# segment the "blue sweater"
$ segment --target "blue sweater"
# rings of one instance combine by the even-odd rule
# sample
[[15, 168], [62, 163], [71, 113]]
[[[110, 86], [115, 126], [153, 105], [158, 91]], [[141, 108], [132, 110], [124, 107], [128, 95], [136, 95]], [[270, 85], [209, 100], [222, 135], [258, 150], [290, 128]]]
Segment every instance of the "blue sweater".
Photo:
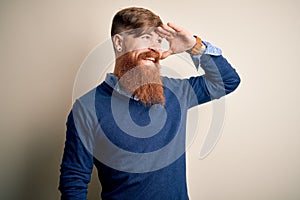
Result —
[[186, 165], [185, 152], [186, 120], [188, 109], [192, 107], [221, 97], [233, 91], [240, 84], [240, 79], [237, 73], [222, 55], [217, 56], [204, 54], [201, 59], [194, 59], [194, 63], [201, 66], [206, 73], [201, 76], [184, 79], [163, 78], [165, 100], [165, 106], [157, 105], [151, 107], [145, 106], [137, 99], [132, 98], [118, 87], [117, 78], [111, 74], [107, 75], [106, 81], [77, 100], [74, 104], [68, 117], [65, 147], [61, 168], [60, 184], [59, 188], [62, 194], [62, 199], [86, 199], [88, 185], [94, 164], [97, 169], [102, 188], [101, 196], [103, 200], [121, 200], [125, 199], [134, 200], [184, 200], [188, 199], [186, 180]]

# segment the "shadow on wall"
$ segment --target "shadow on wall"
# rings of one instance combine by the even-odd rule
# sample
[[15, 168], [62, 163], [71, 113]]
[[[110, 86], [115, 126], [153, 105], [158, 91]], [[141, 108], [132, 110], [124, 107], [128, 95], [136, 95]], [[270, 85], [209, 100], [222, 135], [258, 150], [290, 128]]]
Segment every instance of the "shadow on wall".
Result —
[[[10, 191], [6, 191], [8, 198], [14, 200], [18, 199], [27, 200], [47, 200], [60, 199], [60, 193], [58, 189], [59, 179], [60, 171], [59, 173], [65, 138], [65, 128], [52, 128], [56, 126], [54, 124], [51, 128], [37, 128], [25, 133], [35, 133], [30, 142], [27, 142], [25, 150], [22, 154], [27, 157], [24, 159], [24, 163], [17, 168], [21, 170], [15, 174], [20, 177], [16, 177], [19, 183], [14, 183], [15, 187], [10, 189]], [[91, 182], [89, 189], [88, 199], [101, 199], [99, 195], [101, 190], [96, 171], [96, 169], [94, 169]]]
[[88, 199], [94, 200], [94, 199], [96, 200], [97, 199], [101, 200], [100, 194], [101, 192], [101, 185], [100, 185], [97, 173], [97, 169], [94, 167], [92, 175], [92, 179], [90, 184], [89, 186], [88, 195]]
[[25, 161], [24, 166], [21, 170], [21, 174], [19, 186], [20, 188], [19, 192], [16, 199], [33, 200], [43, 199], [46, 200], [55, 199], [59, 199], [58, 182], [59, 172], [59, 168], [61, 157], [62, 148], [63, 144], [61, 138], [56, 138], [62, 130], [57, 128], [51, 128], [47, 129], [43, 128], [43, 129], [28, 130], [34, 133], [36, 137], [32, 137], [32, 141], [28, 142], [26, 152], [23, 153], [26, 157]]

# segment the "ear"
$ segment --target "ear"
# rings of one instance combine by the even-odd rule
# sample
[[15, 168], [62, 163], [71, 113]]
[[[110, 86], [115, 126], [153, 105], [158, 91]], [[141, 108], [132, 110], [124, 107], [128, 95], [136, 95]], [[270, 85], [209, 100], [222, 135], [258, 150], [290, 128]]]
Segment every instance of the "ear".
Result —
[[123, 48], [123, 43], [124, 39], [123, 41], [123, 36], [122, 36], [119, 34], [115, 34], [112, 39], [114, 47], [115, 51], [116, 50], [120, 47]]

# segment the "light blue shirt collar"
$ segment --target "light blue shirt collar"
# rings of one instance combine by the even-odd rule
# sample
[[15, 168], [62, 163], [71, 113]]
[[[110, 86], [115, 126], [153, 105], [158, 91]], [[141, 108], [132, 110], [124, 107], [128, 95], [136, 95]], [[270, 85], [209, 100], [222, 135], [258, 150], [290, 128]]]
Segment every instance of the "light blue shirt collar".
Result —
[[131, 98], [137, 101], [139, 100], [138, 98], [134, 97], [128, 92], [119, 84], [119, 80], [117, 76], [116, 76], [112, 73], [107, 73], [105, 80], [106, 83], [117, 92], [122, 95], [127, 96], [125, 97]]

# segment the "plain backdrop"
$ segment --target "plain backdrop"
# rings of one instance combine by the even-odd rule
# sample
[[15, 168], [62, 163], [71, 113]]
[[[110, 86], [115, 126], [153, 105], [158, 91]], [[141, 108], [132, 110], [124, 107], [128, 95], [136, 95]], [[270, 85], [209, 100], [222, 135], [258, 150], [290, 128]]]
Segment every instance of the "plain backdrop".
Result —
[[[111, 1], [89, 0], [35, 0], [20, 1], [14, 0], [0, 0], [0, 89], [1, 93], [0, 116], [0, 167], [0, 199], [7, 200], [15, 199], [36, 200], [59, 199], [58, 185], [60, 164], [65, 140], [65, 122], [72, 105], [72, 94], [75, 77], [84, 59], [95, 46], [109, 38], [112, 17], [119, 9], [133, 5], [146, 7], [160, 15], [164, 22], [173, 22], [188, 29], [191, 33], [195, 34], [221, 48], [224, 55], [237, 70], [242, 80], [240, 87], [233, 93], [226, 97], [226, 116], [224, 121], [221, 139], [209, 156], [201, 160], [199, 154], [205, 133], [208, 129], [211, 106], [207, 104], [199, 107], [202, 113], [209, 113], [201, 117], [201, 130], [188, 152], [188, 183], [191, 200], [296, 200], [300, 199], [300, 108], [298, 104], [300, 100], [299, 88], [300, 2], [295, 0], [254, 0], [240, 1], [236, 0], [218, 1], [187, 0], [183, 1], [167, 0], [115, 0]], [[94, 171], [89, 191], [89, 199], [98, 199], [101, 188]]]

